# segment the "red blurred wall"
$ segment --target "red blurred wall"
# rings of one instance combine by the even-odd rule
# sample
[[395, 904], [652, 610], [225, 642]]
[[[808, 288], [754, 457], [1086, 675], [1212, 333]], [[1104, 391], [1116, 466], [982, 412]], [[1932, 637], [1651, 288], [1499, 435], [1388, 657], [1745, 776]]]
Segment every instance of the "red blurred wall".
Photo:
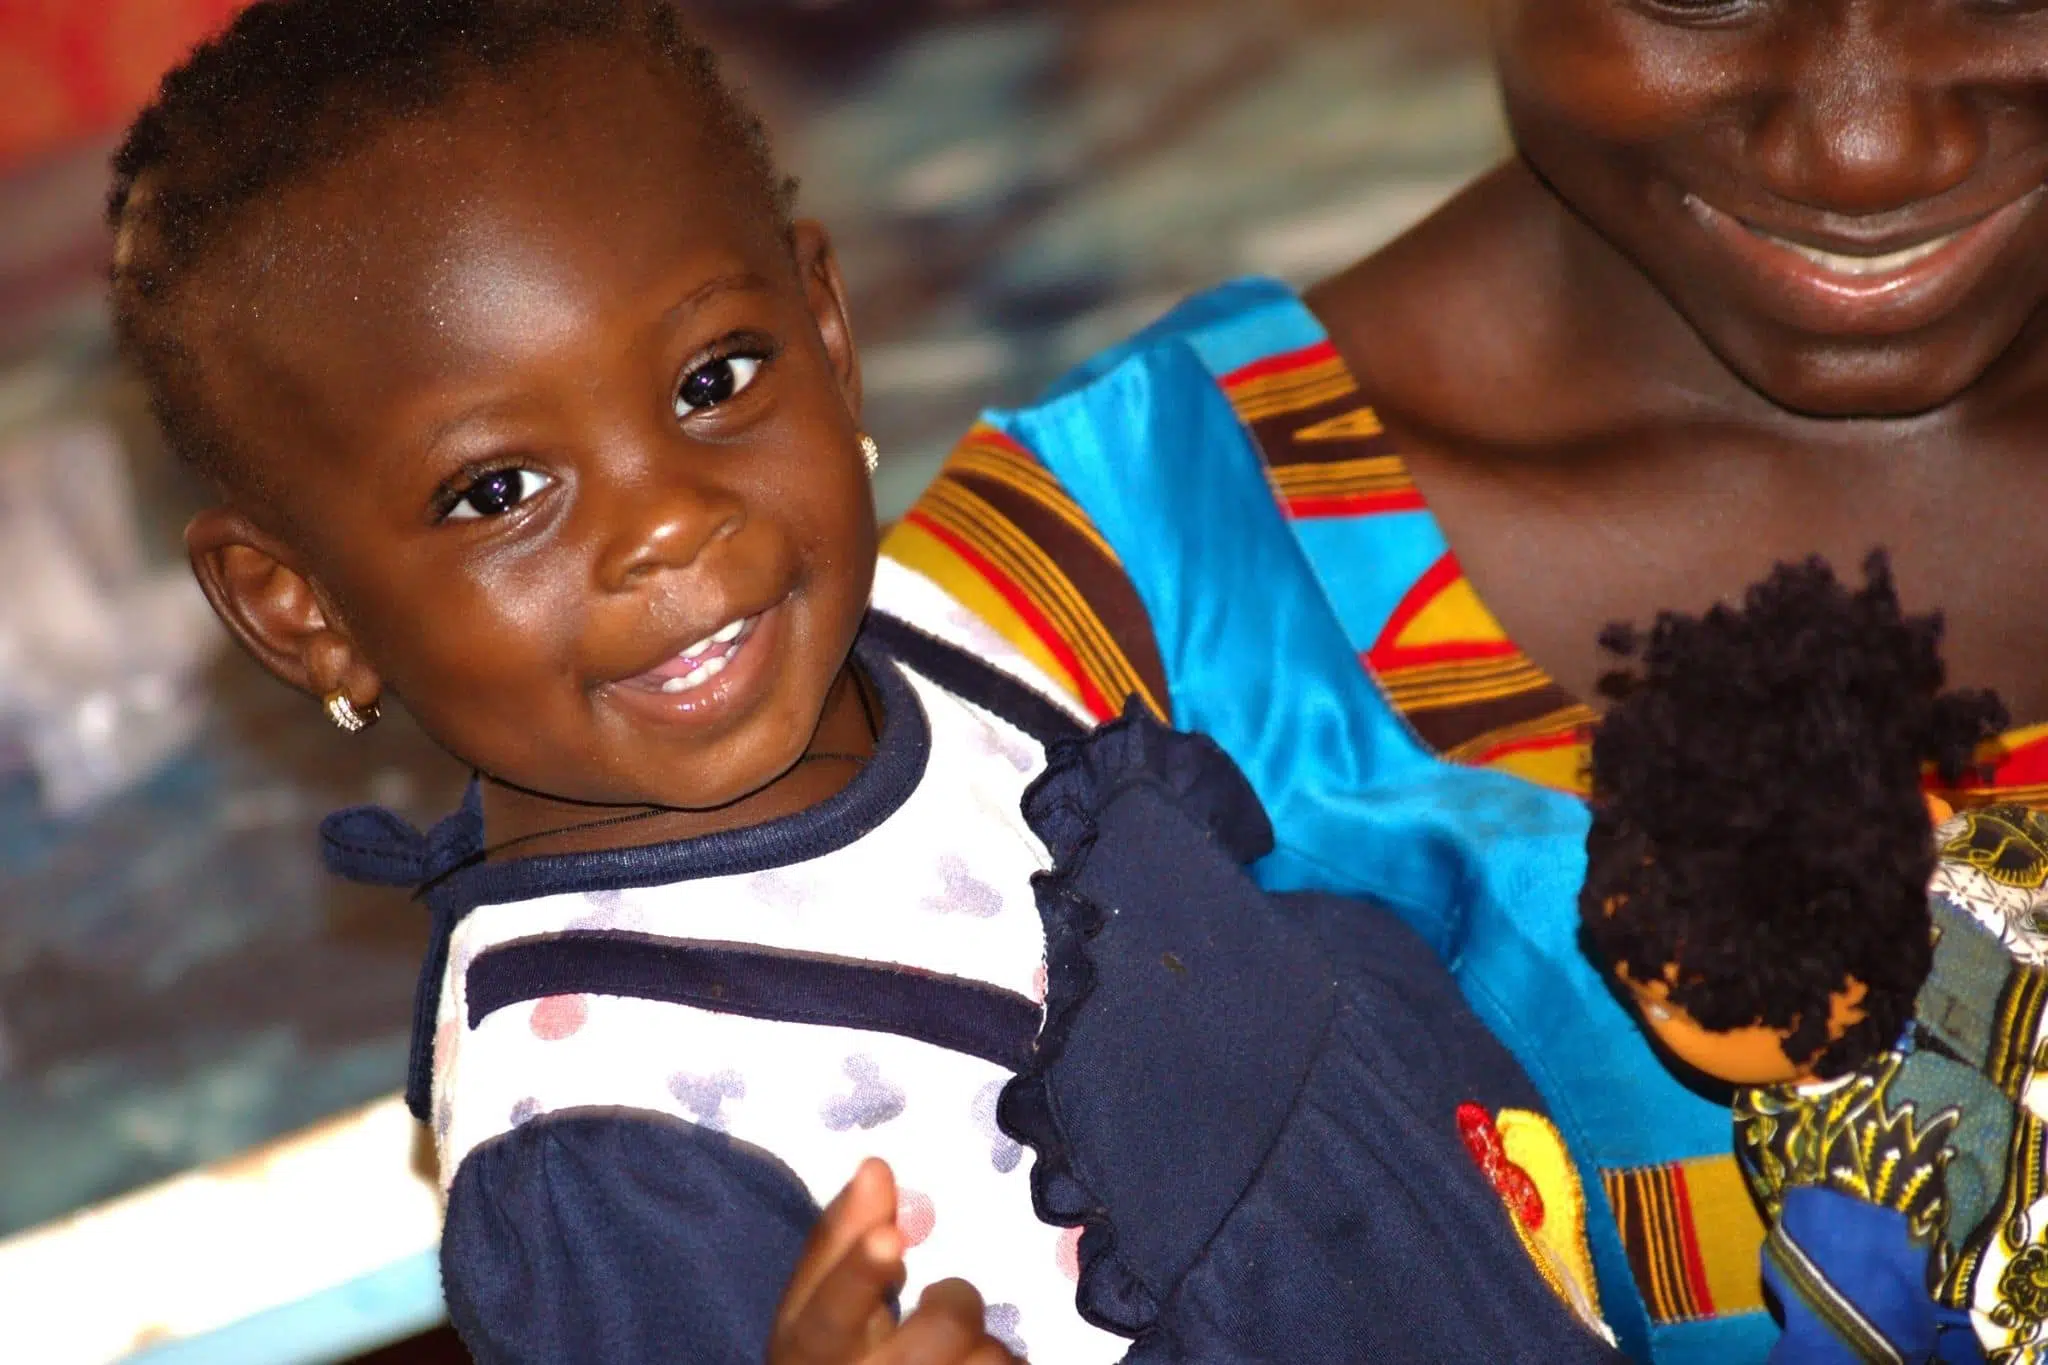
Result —
[[75, 142], [114, 130], [151, 97], [161, 76], [195, 44], [223, 24], [246, 0], [0, 0], [0, 170], [34, 161]]

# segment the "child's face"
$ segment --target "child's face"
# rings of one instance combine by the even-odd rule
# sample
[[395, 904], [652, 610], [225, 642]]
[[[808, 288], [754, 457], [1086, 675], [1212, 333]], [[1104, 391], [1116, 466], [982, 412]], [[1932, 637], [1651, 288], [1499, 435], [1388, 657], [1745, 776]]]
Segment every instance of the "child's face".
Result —
[[1649, 276], [1728, 366], [1784, 407], [1825, 415], [1919, 412], [1948, 401], [1992, 367], [2048, 296], [2048, 18], [2038, 0], [1494, 0], [1499, 65], [1510, 118], [1526, 158], [1570, 205]]
[[858, 383], [837, 273], [821, 231], [800, 228], [795, 261], [733, 157], [706, 143], [686, 94], [616, 53], [563, 52], [508, 85], [479, 86], [441, 113], [402, 125], [264, 210], [230, 260], [202, 271], [189, 307], [206, 383], [275, 496], [275, 515], [209, 514], [189, 536], [202, 579], [230, 624], [281, 677], [312, 692], [395, 693], [430, 734], [457, 756], [511, 785], [584, 801], [710, 807], [756, 792], [804, 753], [856, 633], [870, 585], [877, 532], [857, 440]]

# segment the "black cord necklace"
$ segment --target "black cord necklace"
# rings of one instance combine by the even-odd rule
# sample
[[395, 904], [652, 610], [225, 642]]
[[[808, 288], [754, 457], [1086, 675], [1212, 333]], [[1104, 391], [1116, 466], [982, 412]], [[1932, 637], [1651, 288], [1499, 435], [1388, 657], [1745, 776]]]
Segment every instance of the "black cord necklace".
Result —
[[[669, 814], [692, 813], [688, 807], [656, 805], [641, 809], [517, 836], [479, 851], [436, 881], [464, 868], [500, 856], [507, 850], [552, 837], [630, 824]], [[870, 755], [835, 752], [807, 752], [799, 757], [789, 770], [811, 763], [838, 761], [863, 766], [879, 743], [880, 731], [879, 704], [873, 695], [870, 682], [861, 668], [856, 663], [848, 668], [849, 677], [862, 713], [871, 747]]]

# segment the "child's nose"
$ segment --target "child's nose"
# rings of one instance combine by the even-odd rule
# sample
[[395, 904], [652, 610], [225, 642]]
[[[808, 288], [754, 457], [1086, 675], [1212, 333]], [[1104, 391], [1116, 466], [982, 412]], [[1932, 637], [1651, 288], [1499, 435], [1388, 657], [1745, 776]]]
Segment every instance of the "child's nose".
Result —
[[736, 494], [675, 465], [670, 459], [661, 473], [607, 487], [597, 500], [585, 499], [586, 507], [601, 519], [603, 538], [597, 569], [600, 586], [608, 591], [624, 591], [653, 574], [690, 567], [715, 543], [736, 533], [746, 522], [745, 502]]

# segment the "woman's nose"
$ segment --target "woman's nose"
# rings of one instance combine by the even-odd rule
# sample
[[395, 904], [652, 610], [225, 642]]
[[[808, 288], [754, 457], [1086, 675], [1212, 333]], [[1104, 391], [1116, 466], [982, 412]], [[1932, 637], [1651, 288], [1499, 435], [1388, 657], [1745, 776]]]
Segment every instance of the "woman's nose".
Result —
[[1847, 216], [1869, 216], [1906, 208], [1942, 195], [1968, 179], [1985, 152], [1984, 113], [1970, 91], [1953, 83], [1954, 69], [1924, 49], [1929, 37], [1912, 23], [1858, 23], [1823, 24], [1799, 38], [1801, 59], [1789, 64], [1790, 78], [1771, 101], [1756, 131], [1758, 160], [1769, 188], [1779, 197], [1812, 209]]

